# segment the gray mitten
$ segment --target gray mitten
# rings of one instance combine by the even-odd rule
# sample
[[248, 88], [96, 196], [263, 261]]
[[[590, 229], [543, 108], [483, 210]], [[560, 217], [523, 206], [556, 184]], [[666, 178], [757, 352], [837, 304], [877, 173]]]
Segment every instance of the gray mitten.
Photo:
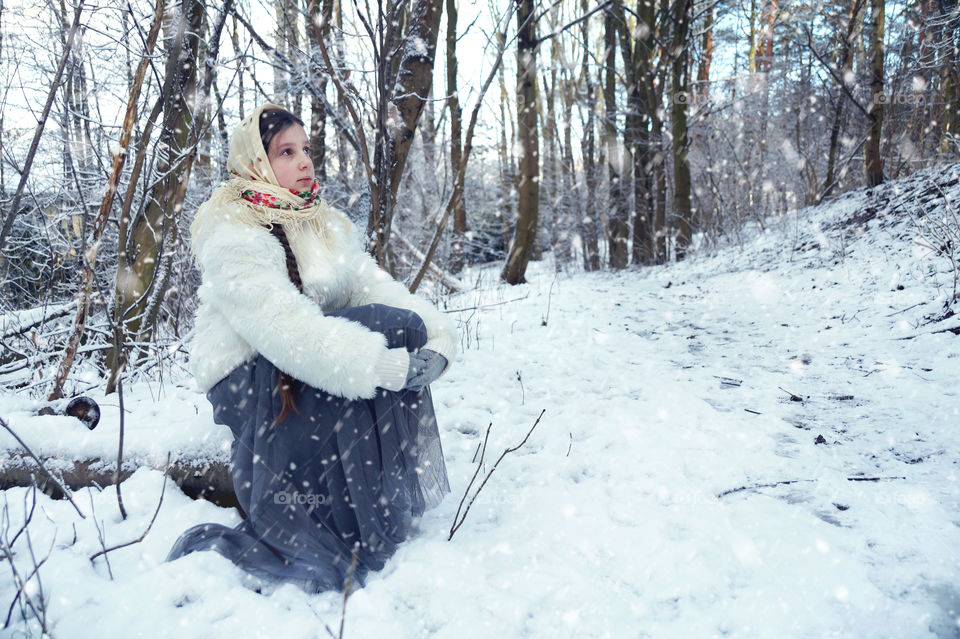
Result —
[[435, 351], [422, 349], [418, 352], [410, 354], [410, 362], [407, 379], [403, 389], [412, 390], [418, 392], [438, 378], [448, 364], [446, 358]]

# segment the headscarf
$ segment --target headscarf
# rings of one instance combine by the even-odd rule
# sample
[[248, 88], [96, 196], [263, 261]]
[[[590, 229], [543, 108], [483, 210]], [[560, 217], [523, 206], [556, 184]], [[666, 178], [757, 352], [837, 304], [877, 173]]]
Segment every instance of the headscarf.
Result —
[[192, 241], [195, 255], [198, 241], [207, 232], [212, 231], [215, 220], [224, 217], [255, 226], [270, 227], [280, 223], [293, 244], [301, 233], [312, 232], [329, 243], [332, 238], [331, 225], [339, 224], [349, 231], [349, 221], [319, 197], [319, 181], [315, 180], [310, 190], [300, 192], [280, 186], [271, 166], [261, 140], [259, 123], [261, 113], [268, 109], [283, 109], [277, 105], [265, 102], [258, 107], [233, 130], [227, 165], [231, 178], [216, 187], [208, 200], [201, 205], [191, 226]]

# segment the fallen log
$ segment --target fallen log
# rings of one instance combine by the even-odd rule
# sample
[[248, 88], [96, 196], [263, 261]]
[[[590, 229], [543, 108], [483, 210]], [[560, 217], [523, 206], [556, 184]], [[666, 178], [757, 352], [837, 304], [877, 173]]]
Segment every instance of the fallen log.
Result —
[[[172, 462], [166, 473], [185, 494], [195, 499], [204, 499], [223, 507], [239, 507], [233, 488], [230, 465], [227, 460], [184, 460]], [[54, 456], [41, 457], [42, 464], [64, 485], [73, 490], [89, 487], [103, 487], [113, 484], [116, 471], [116, 462], [97, 458], [84, 460], [72, 460]], [[44, 476], [36, 462], [18, 448], [0, 454], [0, 491], [8, 488], [30, 486], [36, 483], [39, 489], [52, 498], [61, 499], [65, 497], [60, 487]], [[144, 463], [138, 465], [125, 463], [119, 474], [119, 478], [122, 483], [139, 468], [146, 467], [162, 471], [164, 466]]]

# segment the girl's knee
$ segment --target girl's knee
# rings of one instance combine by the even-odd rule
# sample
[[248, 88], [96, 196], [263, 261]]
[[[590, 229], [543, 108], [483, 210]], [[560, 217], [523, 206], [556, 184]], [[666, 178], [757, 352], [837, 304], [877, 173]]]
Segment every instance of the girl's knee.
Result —
[[388, 340], [388, 346], [392, 348], [405, 347], [411, 350], [422, 346], [426, 341], [426, 327], [422, 319], [418, 314], [411, 310], [378, 303], [372, 303], [361, 306], [346, 308], [330, 314], [361, 323], [369, 329], [384, 334]]

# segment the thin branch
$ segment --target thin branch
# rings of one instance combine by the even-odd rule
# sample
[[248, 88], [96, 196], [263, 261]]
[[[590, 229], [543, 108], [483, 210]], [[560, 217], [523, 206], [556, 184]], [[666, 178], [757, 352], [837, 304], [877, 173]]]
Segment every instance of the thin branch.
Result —
[[[248, 21], [234, 9], [232, 13], [245, 27], [261, 48], [270, 53], [285, 66], [283, 68], [300, 76], [301, 80], [306, 80], [305, 85], [311, 94], [323, 102], [329, 115], [337, 124], [339, 131], [357, 152], [362, 152], [361, 145], [350, 133], [345, 123], [337, 116], [336, 111], [329, 103], [323, 94], [300, 70], [303, 65], [295, 64], [285, 56], [267, 43], [256, 31]], [[326, 50], [321, 42], [321, 51]], [[328, 69], [332, 69], [328, 61]], [[332, 72], [331, 77], [336, 76]]]
[[51, 482], [53, 482], [63, 493], [73, 506], [82, 519], [86, 517], [73, 500], [68, 488], [60, 483], [46, 468], [40, 459], [14, 431], [10, 427], [4, 419], [0, 416], [0, 425], [12, 435], [26, 452], [31, 457], [35, 460], [41, 470]]
[[150, 530], [156, 519], [163, 502], [163, 499], [167, 482], [167, 471], [170, 465], [170, 454], [168, 451], [167, 463], [164, 472], [164, 478], [160, 497], [154, 513], [147, 527], [141, 535], [137, 539], [113, 546], [99, 551], [90, 557], [91, 563], [98, 557], [115, 550], [130, 546], [143, 541]]
[[807, 25], [801, 25], [808, 40], [808, 47], [814, 56], [831, 75], [853, 104], [866, 116], [868, 115], [867, 109], [855, 98], [844, 80], [838, 76], [836, 72], [828, 62], [823, 59], [813, 42], [811, 31]]
[[[60, 81], [67, 61], [73, 51], [73, 44], [83, 6], [85, 0], [80, 0], [77, 5], [65, 48], [54, 77], [30, 147], [21, 173], [19, 183], [11, 203], [0, 234], [0, 251], [1, 251], [11, 230], [34, 158], [54, 99], [59, 87]], [[5, 260], [8, 265], [10, 260]]]
[[538, 46], [542, 43], [564, 32], [568, 29], [586, 20], [595, 13], [605, 10], [612, 4], [612, 0], [607, 0], [585, 14], [560, 27], [556, 30], [537, 39], [535, 45]]
[[[470, 120], [464, 141], [463, 154], [457, 171], [453, 190], [445, 208], [444, 213], [438, 224], [425, 258], [409, 290], [414, 293], [419, 286], [436, 252], [443, 230], [452, 211], [463, 196], [466, 168], [472, 149], [472, 140], [479, 113], [485, 94], [493, 80], [501, 63], [505, 50], [512, 41], [508, 42], [504, 40], [503, 45], [498, 52], [497, 57], [482, 87], [473, 107]], [[513, 14], [514, 4], [510, 3], [505, 19], [508, 24]]]
[[[531, 428], [521, 442], [515, 446], [504, 450], [492, 468], [471, 498], [466, 508], [463, 512], [463, 516], [457, 522], [457, 516], [461, 512], [459, 507], [449, 534], [448, 541], [462, 525], [465, 520], [470, 508], [485, 485], [506, 455], [519, 449], [525, 444], [545, 413], [545, 409], [543, 409]], [[464, 494], [464, 499], [473, 483], [472, 478]], [[484, 443], [484, 453], [486, 448], [486, 439], [489, 435], [490, 426], [488, 426], [487, 433]], [[477, 466], [477, 473], [483, 461], [483, 454], [481, 454], [481, 459]], [[476, 471], [473, 477], [476, 478]]]
[[[767, 483], [747, 485], [727, 490], [717, 494], [716, 497], [719, 498], [742, 491], [786, 485], [798, 483], [807, 483], [819, 481], [816, 479], [795, 479], [791, 480], [785, 480]], [[878, 477], [859, 477], [856, 476], [844, 478], [848, 481], [855, 482], [875, 482], [889, 480], [904, 480], [907, 478], [902, 476]]]

